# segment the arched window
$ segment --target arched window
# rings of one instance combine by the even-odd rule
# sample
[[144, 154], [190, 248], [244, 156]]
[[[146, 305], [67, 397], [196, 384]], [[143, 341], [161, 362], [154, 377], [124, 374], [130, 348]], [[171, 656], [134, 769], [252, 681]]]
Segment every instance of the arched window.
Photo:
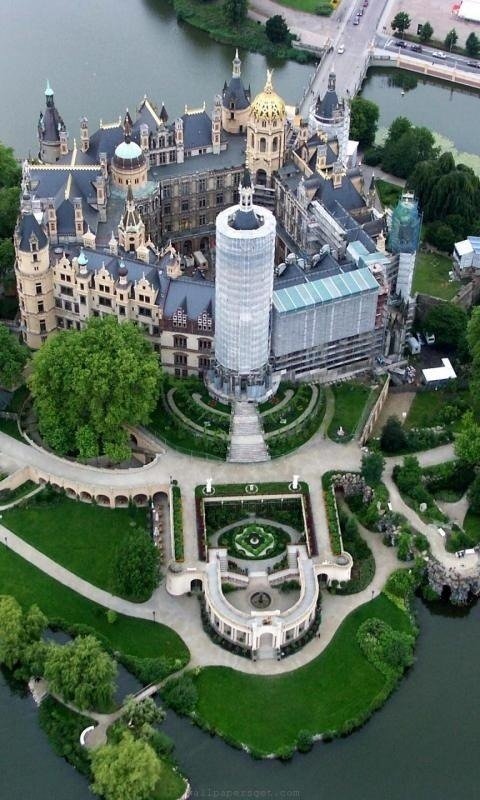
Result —
[[273, 139], [272, 145], [272, 149], [275, 153], [278, 149], [278, 138], [276, 135]]
[[252, 132], [251, 137], [251, 146], [253, 149], [254, 145], [254, 135]]
[[260, 148], [259, 146], [260, 152], [264, 153], [266, 150], [266, 141], [265, 137], [261, 137], [260, 140]]

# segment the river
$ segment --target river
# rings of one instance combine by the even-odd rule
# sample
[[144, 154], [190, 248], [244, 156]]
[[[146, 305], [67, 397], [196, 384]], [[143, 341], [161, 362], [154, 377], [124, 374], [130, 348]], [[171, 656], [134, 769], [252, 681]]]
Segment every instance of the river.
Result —
[[[199, 731], [188, 722], [169, 714], [163, 728], [175, 738], [180, 766], [192, 781], [195, 797], [259, 797], [310, 800], [337, 797], [347, 800], [469, 800], [475, 796], [480, 777], [477, 711], [480, 706], [480, 687], [476, 672], [480, 661], [479, 604], [463, 616], [440, 616], [418, 602], [420, 629], [416, 664], [388, 703], [363, 729], [346, 739], [315, 747], [309, 755], [296, 757], [288, 764], [258, 762]], [[178, 24], [169, 4], [160, 0], [84, 0], [83, 4], [51, 0], [41, 6], [33, 0], [3, 0], [0, 40], [1, 95], [0, 140], [14, 147], [18, 156], [36, 152], [36, 123], [47, 76], [55, 89], [57, 104], [73, 136], [77, 134], [80, 115], [89, 115], [92, 130], [97, 119], [112, 120], [128, 106], [132, 109], [145, 92], [166, 105], [171, 117], [181, 112], [185, 103], [196, 107], [206, 100], [208, 108], [231, 71], [232, 49], [212, 43], [204, 34]], [[84, 800], [91, 797], [86, 781], [53, 753], [38, 725], [34, 701], [12, 694], [0, 674], [0, 797], [10, 800]], [[399, 113], [444, 134], [460, 150], [480, 154], [477, 131], [479, 118], [477, 94], [455, 90], [444, 84], [418, 82], [417, 88], [403, 95], [381, 73], [371, 72], [363, 93], [380, 104], [383, 128]], [[311, 69], [295, 64], [275, 65], [274, 85], [289, 103], [299, 99]], [[262, 88], [267, 61], [257, 54], [243, 54], [243, 76], [254, 92]]]

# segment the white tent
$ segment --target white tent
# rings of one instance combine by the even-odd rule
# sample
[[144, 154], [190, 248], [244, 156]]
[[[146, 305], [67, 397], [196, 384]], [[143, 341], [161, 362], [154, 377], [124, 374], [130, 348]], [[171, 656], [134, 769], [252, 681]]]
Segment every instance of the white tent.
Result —
[[461, 4], [460, 8], [458, 12], [458, 17], [464, 19], [472, 21], [480, 22], [480, 0], [463, 0]]

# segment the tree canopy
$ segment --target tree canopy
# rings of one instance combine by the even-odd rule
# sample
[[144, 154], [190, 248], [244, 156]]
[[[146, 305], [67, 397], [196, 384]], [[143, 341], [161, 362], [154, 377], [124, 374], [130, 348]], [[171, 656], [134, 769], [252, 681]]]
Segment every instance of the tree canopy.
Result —
[[35, 604], [25, 613], [16, 599], [11, 596], [0, 596], [0, 664], [4, 664], [10, 669], [23, 660], [27, 651], [32, 644], [38, 642], [47, 624], [47, 618]]
[[383, 456], [379, 453], [372, 452], [362, 456], [361, 471], [362, 476], [367, 484], [371, 486], [374, 486], [380, 482], [385, 462]]
[[451, 303], [442, 303], [431, 308], [425, 317], [424, 326], [427, 331], [435, 334], [436, 343], [452, 350], [456, 350], [464, 344], [467, 331], [467, 314], [462, 308]]
[[83, 331], [63, 331], [50, 338], [34, 356], [32, 374], [28, 382], [34, 398], [40, 431], [48, 445], [61, 454], [77, 454], [82, 458], [91, 458], [105, 453], [113, 461], [120, 461], [129, 456], [128, 438], [123, 425], [146, 423], [158, 399], [160, 371], [158, 359], [151, 345], [132, 322], [119, 323], [115, 317], [109, 316], [102, 318], [91, 318]]
[[407, 441], [407, 437], [398, 417], [392, 416], [387, 419], [387, 420], [382, 429], [380, 441], [382, 450], [388, 453], [398, 453], [406, 447]]
[[391, 23], [391, 26], [394, 31], [398, 31], [401, 35], [410, 27], [411, 23], [411, 19], [408, 13], [401, 11], [396, 14]]
[[152, 726], [160, 724], [165, 719], [165, 713], [155, 702], [150, 696], [138, 702], [133, 695], [128, 695], [125, 699], [122, 711], [122, 719], [133, 732], [137, 733], [141, 733], [146, 730], [150, 734], [152, 730]]
[[224, 13], [227, 21], [233, 26], [235, 26], [242, 22], [246, 19], [248, 7], [248, 0], [224, 0]]
[[455, 439], [455, 453], [460, 460], [471, 466], [480, 465], [480, 426], [476, 421], [472, 411], [467, 411], [462, 419], [461, 428]]
[[350, 137], [354, 140], [359, 142], [362, 147], [367, 147], [373, 145], [377, 129], [379, 117], [379, 108], [377, 104], [360, 96], [356, 96], [351, 103], [351, 112]]
[[142, 739], [135, 739], [130, 732], [125, 732], [118, 743], [105, 745], [92, 752], [92, 769], [94, 780], [92, 787], [93, 791], [107, 800], [151, 800], [156, 786], [161, 779], [162, 769], [161, 763], [150, 744]]
[[382, 160], [382, 167], [386, 171], [403, 178], [408, 178], [418, 163], [435, 157], [438, 153], [433, 135], [427, 127], [414, 126], [406, 117], [398, 117], [391, 124], [383, 147]]
[[465, 43], [466, 47], [467, 54], [471, 57], [475, 58], [479, 56], [480, 52], [480, 40], [478, 36], [472, 31], [467, 38]]
[[8, 388], [13, 388], [20, 380], [23, 369], [28, 359], [28, 351], [26, 347], [18, 341], [18, 338], [10, 332], [6, 326], [0, 323], [0, 386]]
[[151, 538], [144, 530], [134, 528], [128, 531], [118, 548], [115, 563], [115, 583], [117, 591], [122, 595], [137, 601], [142, 601], [148, 599], [158, 584], [159, 578], [159, 557], [158, 550]]
[[452, 28], [447, 34], [444, 41], [445, 46], [450, 50], [455, 46], [458, 40], [458, 35], [455, 28]]
[[53, 693], [58, 694], [67, 702], [71, 702], [80, 710], [106, 709], [112, 704], [115, 687], [116, 664], [109, 654], [104, 650], [95, 635], [78, 636], [73, 642], [60, 646], [52, 646], [49, 650], [45, 665], [45, 676]]
[[433, 36], [434, 30], [430, 23], [427, 20], [423, 25], [419, 37], [422, 42], [426, 42], [430, 40]]
[[274, 43], [283, 43], [291, 45], [292, 35], [283, 16], [279, 15], [275, 15], [267, 20], [265, 29], [266, 31], [267, 38]]

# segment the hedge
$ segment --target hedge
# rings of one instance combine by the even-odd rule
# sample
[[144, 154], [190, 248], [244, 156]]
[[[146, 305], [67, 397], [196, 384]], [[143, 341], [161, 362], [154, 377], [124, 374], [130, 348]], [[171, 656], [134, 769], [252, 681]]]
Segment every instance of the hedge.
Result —
[[174, 551], [175, 561], [184, 561], [184, 548], [183, 525], [183, 519], [181, 493], [180, 487], [177, 485], [172, 486], [173, 519]]

